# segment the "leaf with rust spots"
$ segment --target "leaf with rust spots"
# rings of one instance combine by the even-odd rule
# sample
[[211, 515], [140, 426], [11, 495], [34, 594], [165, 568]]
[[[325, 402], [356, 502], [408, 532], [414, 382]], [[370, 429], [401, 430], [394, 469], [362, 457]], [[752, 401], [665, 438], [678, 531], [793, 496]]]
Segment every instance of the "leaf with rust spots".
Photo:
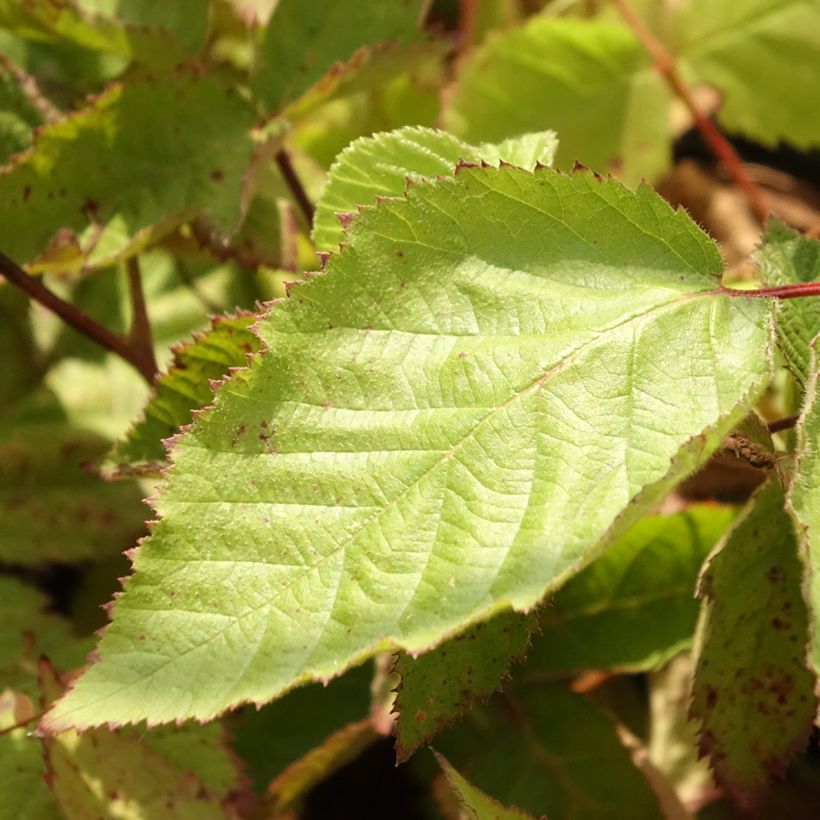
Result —
[[700, 581], [699, 595], [703, 600], [691, 710], [691, 715], [700, 722], [700, 753], [709, 755], [716, 777], [742, 806], [752, 805], [772, 777], [782, 775], [792, 758], [807, 742], [816, 706], [813, 690], [813, 677], [807, 666], [808, 616], [801, 590], [803, 572], [793, 527], [784, 507], [785, 495], [779, 483], [771, 480], [757, 493], [723, 543], [708, 561]]
[[398, 656], [394, 669], [401, 677], [394, 709], [397, 714], [395, 728], [397, 761], [403, 762], [444, 728], [458, 719], [478, 700], [485, 700], [501, 685], [513, 663], [523, 659], [530, 644], [530, 636], [537, 623], [536, 615], [508, 611], [473, 627], [418, 658], [403, 653]]

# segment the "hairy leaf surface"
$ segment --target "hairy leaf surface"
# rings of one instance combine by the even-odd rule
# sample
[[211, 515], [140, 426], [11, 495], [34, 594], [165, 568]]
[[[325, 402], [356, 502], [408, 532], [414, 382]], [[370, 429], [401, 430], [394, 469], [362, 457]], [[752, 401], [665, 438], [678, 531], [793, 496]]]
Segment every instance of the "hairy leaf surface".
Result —
[[6, 254], [22, 264], [40, 255], [60, 228], [82, 235], [71, 240], [87, 252], [100, 240], [100, 228], [106, 226], [117, 235], [116, 245], [122, 247], [148, 227], [162, 221], [168, 231], [186, 214], [201, 213], [219, 230], [229, 235], [239, 225], [241, 179], [250, 159], [252, 145], [248, 132], [253, 116], [245, 103], [215, 80], [183, 72], [161, 83], [143, 82], [111, 88], [85, 110], [41, 130], [33, 148], [0, 176], [0, 242]]
[[549, 131], [524, 135], [495, 144], [470, 145], [446, 132], [428, 128], [408, 126], [397, 130], [357, 139], [339, 155], [330, 169], [325, 188], [317, 204], [313, 230], [314, 244], [321, 249], [334, 249], [345, 237], [337, 214], [354, 211], [357, 205], [373, 205], [378, 196], [399, 196], [404, 192], [409, 180], [414, 181], [452, 175], [459, 161], [496, 164], [502, 161], [532, 170], [536, 164], [551, 165], [557, 145], [555, 134]]
[[577, 160], [602, 173], [612, 171], [629, 183], [656, 176], [668, 164], [667, 90], [652, 66], [650, 57], [627, 27], [607, 22], [535, 17], [524, 27], [495, 34], [465, 60], [444, 107], [443, 122], [448, 129], [470, 141], [496, 141], [525, 132], [553, 129], [561, 136], [555, 164], [566, 169]]
[[698, 574], [705, 558], [733, 517], [733, 509], [704, 505], [670, 517], [652, 516], [639, 522], [603, 555], [566, 584], [540, 613], [540, 631], [534, 638], [526, 673], [576, 673], [588, 669], [614, 669], [634, 672], [657, 668], [691, 642], [697, 621], [698, 605], [694, 596]]
[[[769, 224], [757, 256], [764, 282], [770, 286], [802, 283], [820, 280], [820, 241], [805, 238], [776, 220]], [[789, 368], [802, 385], [810, 377], [810, 344], [820, 332], [820, 297], [806, 297], [798, 299], [780, 300], [775, 315], [778, 341]]]
[[49, 729], [121, 721], [207, 718], [244, 701], [264, 702], [307, 680], [330, 678], [377, 651], [396, 646], [417, 653], [504, 608], [529, 609], [574, 574], [707, 457], [755, 401], [768, 378], [769, 308], [765, 301], [728, 298], [717, 288], [721, 263], [716, 247], [683, 212], [674, 212], [646, 187], [635, 193], [591, 175], [463, 167], [456, 177], [412, 186], [406, 199], [387, 201], [354, 221], [346, 250], [256, 326], [268, 351], [218, 391], [215, 403], [176, 444], [171, 477], [155, 504], [161, 520], [134, 559], [135, 570], [99, 648], [101, 657], [45, 721]]
[[386, 41], [410, 42], [418, 36], [417, 29], [427, 0], [406, 0], [386, 3], [381, 0], [327, 0], [322, 3], [306, 3], [301, 0], [280, 0], [262, 35], [257, 54], [253, 90], [268, 110], [274, 111], [293, 101], [320, 79], [335, 63], [350, 58], [360, 47], [380, 44]]
[[757, 494], [724, 543], [710, 559], [701, 578], [699, 594], [704, 600], [690, 713], [700, 721], [700, 746], [702, 754], [708, 754], [719, 782], [728, 787], [741, 802], [751, 803], [771, 778], [783, 774], [793, 755], [807, 742], [816, 706], [813, 694], [813, 677], [807, 668], [808, 616], [801, 592], [802, 568], [792, 524], [784, 508], [785, 496], [779, 483], [773, 479]]

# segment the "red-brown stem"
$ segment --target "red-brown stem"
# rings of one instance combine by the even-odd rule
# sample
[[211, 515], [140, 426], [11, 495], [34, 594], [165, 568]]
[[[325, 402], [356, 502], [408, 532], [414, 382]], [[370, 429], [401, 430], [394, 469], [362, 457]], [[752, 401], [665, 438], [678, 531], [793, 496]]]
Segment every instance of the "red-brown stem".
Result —
[[0, 272], [8, 282], [26, 293], [29, 297], [53, 312], [74, 329], [122, 358], [136, 368], [150, 384], [153, 380], [155, 372], [153, 368], [149, 368], [141, 355], [127, 340], [103, 326], [71, 304], [62, 299], [46, 287], [39, 279], [27, 273], [9, 258], [0, 252]]
[[787, 299], [820, 296], [820, 281], [814, 281], [748, 290], [734, 289], [721, 287], [721, 294], [733, 297]]
[[284, 179], [295, 199], [309, 226], [312, 226], [314, 217], [315, 209], [292, 165], [289, 155], [284, 148], [280, 148], [275, 155], [275, 159]]
[[681, 78], [677, 70], [674, 58], [648, 28], [627, 0], [611, 0], [624, 19], [653, 58], [655, 68], [664, 78], [674, 93], [683, 101], [693, 118], [695, 125], [717, 158], [721, 160], [734, 181], [743, 191], [757, 219], [764, 223], [769, 214], [762, 192], [749, 175], [743, 163], [734, 148], [715, 126], [711, 120], [699, 109], [691, 91]]
[[130, 340], [133, 347], [143, 361], [146, 372], [149, 368], [154, 375], [157, 371], [157, 366], [153, 348], [152, 333], [143, 290], [139, 261], [137, 256], [131, 256], [127, 262], [127, 268], [132, 314]]
[[768, 433], [777, 433], [794, 427], [799, 419], [799, 415], [795, 414], [790, 416], [775, 420], [767, 424]]
[[42, 93], [34, 77], [25, 71], [5, 55], [0, 54], [0, 65], [16, 79], [22, 92], [30, 103], [39, 111], [46, 123], [53, 123], [61, 119], [62, 115]]

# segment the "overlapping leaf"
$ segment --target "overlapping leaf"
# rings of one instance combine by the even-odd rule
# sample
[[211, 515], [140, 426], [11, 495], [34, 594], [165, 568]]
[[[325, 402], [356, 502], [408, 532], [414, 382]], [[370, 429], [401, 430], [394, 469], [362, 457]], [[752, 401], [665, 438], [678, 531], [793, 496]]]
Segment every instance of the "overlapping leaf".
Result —
[[33, 148], [0, 176], [0, 242], [6, 254], [19, 262], [28, 262], [44, 252], [58, 231], [65, 229], [59, 243], [76, 246], [76, 253], [87, 252], [100, 241], [109, 257], [156, 223], [168, 231], [186, 214], [201, 213], [225, 235], [236, 229], [240, 218], [240, 189], [253, 147], [248, 132], [253, 117], [245, 103], [213, 79], [183, 72], [158, 84], [148, 81], [113, 87], [85, 110], [42, 130]]
[[699, 586], [704, 602], [691, 711], [700, 722], [700, 749], [709, 756], [718, 779], [742, 804], [752, 804], [770, 778], [783, 774], [792, 757], [807, 742], [816, 708], [812, 675], [807, 668], [808, 618], [801, 590], [803, 573], [793, 529], [784, 507], [784, 491], [777, 481], [771, 480], [755, 497], [720, 549], [709, 560]]
[[257, 326], [268, 352], [230, 380], [175, 448], [173, 472], [155, 504], [161, 520], [135, 557], [135, 570], [99, 648], [100, 658], [45, 720], [49, 730], [104, 722], [208, 717], [243, 701], [267, 701], [303, 681], [335, 677], [351, 664], [390, 645], [418, 652], [508, 606], [527, 610], [576, 572], [706, 458], [754, 402], [768, 379], [769, 307], [764, 301], [728, 298], [717, 288], [721, 263], [717, 249], [683, 212], [674, 212], [646, 187], [633, 194], [614, 181], [505, 168], [462, 168], [456, 177], [412, 186], [406, 199], [386, 202], [355, 220], [347, 248]]
[[733, 517], [733, 509], [702, 505], [670, 517], [652, 516], [640, 522], [613, 545], [611, 549], [569, 582], [541, 612], [540, 631], [528, 656], [528, 672], [560, 674], [575, 673], [588, 669], [611, 669], [641, 671], [658, 667], [691, 642], [697, 619], [698, 606], [693, 595], [702, 562]]
[[357, 205], [373, 205], [379, 196], [400, 196], [410, 180], [417, 181], [452, 174], [459, 161], [496, 164], [502, 161], [529, 169], [538, 164], [551, 166], [557, 145], [555, 134], [549, 131], [508, 139], [499, 144], [470, 145], [445, 132], [427, 128], [409, 126], [401, 129], [356, 140], [339, 155], [330, 170], [323, 193], [317, 204], [313, 230], [314, 244], [321, 249], [334, 249], [345, 237], [337, 215], [354, 211]]
[[[773, 221], [767, 229], [757, 256], [764, 282], [770, 286], [804, 283], [820, 280], [820, 241], [805, 238], [779, 222]], [[779, 344], [790, 369], [802, 385], [810, 376], [810, 344], [820, 331], [820, 297], [806, 297], [801, 299], [783, 300], [778, 304], [776, 326]]]
[[269, 111], [275, 111], [297, 98], [315, 83], [337, 62], [348, 59], [361, 47], [381, 44], [388, 40], [406, 44], [417, 38], [417, 31], [426, 0], [412, 0], [396, 3], [385, 3], [380, 0], [334, 0], [322, 3], [305, 3], [300, 0], [280, 0], [262, 35], [257, 55], [254, 80], [254, 90], [259, 100]]
[[496, 141], [525, 132], [553, 129], [561, 136], [555, 164], [566, 169], [577, 160], [602, 173], [611, 171], [630, 183], [656, 176], [668, 164], [668, 93], [641, 44], [626, 26], [606, 22], [536, 17], [523, 27], [493, 35], [465, 61], [444, 108], [444, 123], [448, 129], [470, 141]]

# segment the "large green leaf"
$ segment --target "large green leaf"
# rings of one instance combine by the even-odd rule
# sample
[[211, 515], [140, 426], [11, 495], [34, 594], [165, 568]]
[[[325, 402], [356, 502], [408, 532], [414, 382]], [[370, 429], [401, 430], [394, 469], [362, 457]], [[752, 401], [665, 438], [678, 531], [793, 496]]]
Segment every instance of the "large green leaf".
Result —
[[794, 516], [801, 545], [801, 554], [804, 564], [804, 592], [809, 606], [811, 626], [810, 661], [816, 676], [820, 679], [820, 403], [818, 399], [818, 366], [815, 340], [810, 349], [809, 378], [806, 388], [805, 402], [798, 427], [797, 463], [793, 480], [789, 490], [789, 506]]
[[600, 172], [613, 171], [629, 183], [656, 176], [669, 163], [668, 92], [652, 66], [651, 59], [629, 29], [622, 25], [598, 21], [536, 17], [522, 28], [488, 36], [486, 43], [465, 60], [443, 110], [446, 128], [470, 141], [496, 141], [525, 132], [553, 129], [561, 136], [555, 164], [566, 169], [577, 160]]
[[[187, 213], [200, 212], [221, 232], [228, 234], [237, 228], [240, 217], [240, 188], [253, 148], [248, 132], [253, 116], [244, 102], [213, 79], [182, 71], [172, 79], [113, 87], [87, 109], [42, 130], [33, 148], [0, 177], [0, 245], [8, 256], [25, 263], [42, 253], [59, 229], [87, 233], [78, 242], [85, 252], [114, 232], [114, 247], [105, 248], [110, 255], [160, 220], [167, 231]], [[94, 226], [106, 226], [102, 239]]]
[[262, 35], [258, 50], [253, 83], [256, 95], [268, 110], [275, 111], [304, 93], [338, 62], [350, 58], [360, 47], [377, 45], [387, 41], [410, 42], [417, 37], [417, 29], [427, 0], [408, 0], [386, 3], [381, 0], [327, 0], [322, 3], [307, 3], [302, 0], [280, 0]]
[[155, 502], [160, 521], [135, 557], [135, 570], [99, 648], [101, 656], [45, 721], [49, 729], [121, 721], [207, 718], [244, 701], [265, 702], [304, 681], [334, 677], [359, 659], [391, 646], [417, 653], [508, 606], [527, 610], [570, 577], [708, 457], [761, 393], [769, 374], [769, 307], [765, 300], [728, 298], [718, 286], [722, 262], [716, 247], [683, 212], [675, 212], [645, 186], [636, 193], [588, 174], [463, 167], [454, 178], [412, 185], [405, 200], [390, 200], [362, 214], [350, 228], [348, 247], [256, 326], [268, 352], [231, 378], [174, 449], [171, 477]]
[[803, 573], [793, 528], [784, 507], [784, 491], [778, 482], [772, 479], [754, 498], [726, 540], [708, 562], [701, 579], [699, 593], [704, 600], [691, 707], [692, 716], [700, 721], [700, 750], [709, 755], [717, 778], [743, 804], [753, 803], [770, 778], [783, 774], [793, 755], [807, 743], [816, 707], [812, 675], [807, 667], [808, 618], [801, 590]]
[[321, 249], [332, 249], [344, 239], [344, 233], [337, 215], [353, 211], [357, 205], [373, 205], [379, 196], [399, 196], [404, 192], [409, 180], [415, 181], [453, 174], [459, 161], [478, 163], [482, 161], [494, 164], [503, 161], [530, 169], [538, 164], [551, 165], [557, 145], [555, 134], [549, 131], [508, 139], [499, 144], [470, 145], [445, 132], [428, 128], [408, 126], [397, 130], [356, 140], [339, 155], [330, 170], [324, 191], [317, 204], [313, 230], [314, 244]]
[[820, 51], [816, 34], [820, 27], [820, 4], [813, 0], [689, 0], [679, 5], [672, 24], [676, 48], [685, 71], [696, 81], [714, 86], [721, 92], [720, 119], [727, 129], [744, 133], [756, 141], [772, 145], [784, 139], [801, 148], [820, 145], [820, 115], [815, 106], [800, 104], [813, 98], [816, 93], [816, 79], [820, 71]]
[[[806, 238], [777, 221], [772, 221], [767, 228], [757, 258], [766, 285], [773, 286], [811, 282], [820, 280], [820, 241]], [[820, 297], [805, 297], [798, 299], [781, 300], [778, 304], [776, 314], [776, 327], [779, 345], [789, 368], [802, 385], [810, 376], [810, 344], [820, 331]]]
[[659, 667], [691, 642], [697, 619], [698, 605], [694, 597], [696, 582], [702, 562], [732, 518], [733, 509], [702, 505], [670, 517], [652, 516], [640, 522], [620, 539], [611, 549], [569, 582], [556, 595], [552, 604], [542, 609], [539, 633], [534, 639], [525, 674], [568, 674], [590, 669], [616, 669], [622, 671], [642, 671]]

